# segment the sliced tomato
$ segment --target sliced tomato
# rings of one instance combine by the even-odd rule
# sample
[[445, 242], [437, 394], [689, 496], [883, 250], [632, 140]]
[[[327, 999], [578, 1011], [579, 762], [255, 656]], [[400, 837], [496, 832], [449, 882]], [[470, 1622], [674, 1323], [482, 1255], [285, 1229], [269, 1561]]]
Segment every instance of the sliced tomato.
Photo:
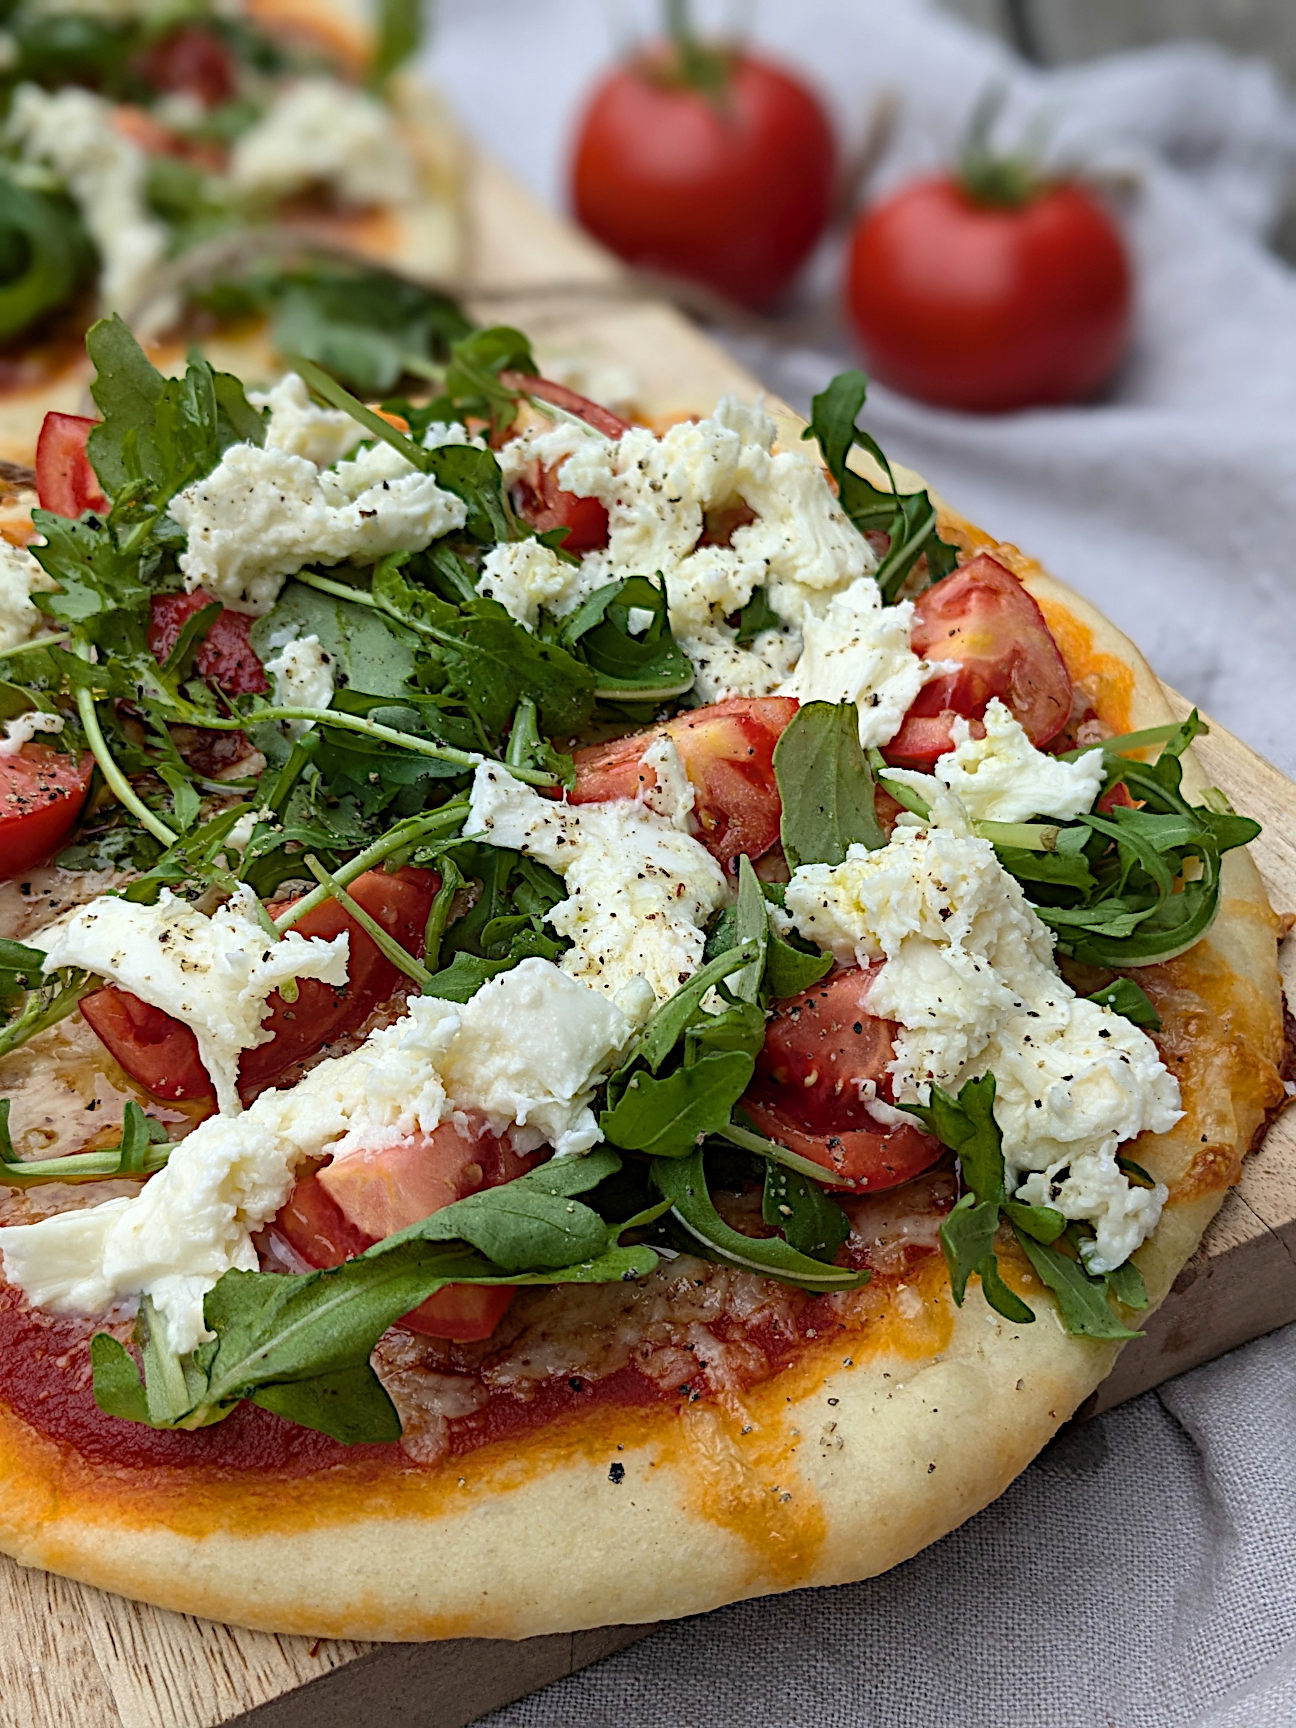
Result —
[[1009, 707], [1037, 748], [1045, 745], [1065, 728], [1072, 712], [1072, 682], [1039, 606], [1013, 574], [983, 553], [925, 591], [916, 602], [912, 640], [913, 650], [929, 659], [958, 662], [958, 670], [930, 681], [920, 692], [884, 753], [889, 763], [926, 769], [953, 746], [952, 726], [957, 717], [979, 722], [990, 700], [997, 697]]
[[696, 794], [695, 812], [701, 841], [723, 867], [729, 868], [743, 852], [754, 861], [772, 848], [779, 838], [781, 807], [773, 772], [773, 750], [799, 705], [794, 697], [734, 698], [680, 715], [663, 726], [574, 752], [576, 783], [569, 800], [578, 804], [634, 797], [641, 788], [655, 783], [655, 773], [641, 761], [645, 750], [664, 733], [674, 741]]
[[235, 94], [237, 82], [234, 59], [229, 49], [214, 32], [195, 24], [183, 24], [172, 30], [142, 53], [135, 63], [140, 74], [157, 92], [192, 94], [209, 108], [229, 101]]
[[869, 1013], [866, 1001], [879, 968], [853, 968], [832, 973], [817, 986], [774, 1006], [751, 1087], [741, 1107], [764, 1134], [824, 1167], [840, 1186], [872, 1192], [910, 1180], [937, 1161], [945, 1148], [915, 1124], [886, 1126], [869, 1109], [870, 1098], [890, 1098], [888, 1064], [893, 1056], [896, 1024]]
[[[509, 1181], [540, 1161], [541, 1153], [523, 1157], [478, 1124], [446, 1122], [429, 1134], [416, 1134], [393, 1145], [350, 1153], [301, 1179], [275, 1221], [275, 1227], [310, 1265], [329, 1266], [353, 1257], [375, 1242], [474, 1192]], [[489, 1338], [513, 1299], [512, 1286], [448, 1285], [406, 1316], [401, 1324], [426, 1335], [462, 1341]]]
[[10, 879], [30, 869], [59, 848], [75, 824], [88, 793], [94, 762], [88, 753], [78, 758], [55, 750], [44, 744], [29, 742], [13, 756], [0, 757], [0, 876]]
[[631, 423], [612, 411], [564, 385], [538, 376], [512, 372], [502, 372], [499, 381], [506, 389], [518, 391], [547, 402], [581, 418], [608, 437], [618, 439], [631, 429]]
[[[569, 530], [562, 550], [578, 555], [608, 544], [608, 513], [600, 501], [567, 492], [558, 484], [556, 467], [536, 463], [514, 486], [514, 504], [529, 525], [541, 533], [561, 528]], [[616, 439], [631, 429], [629, 421], [565, 386], [536, 376], [507, 372], [500, 375], [506, 388], [519, 390], [580, 417], [608, 437]]]
[[88, 511], [105, 512], [109, 506], [86, 452], [88, 434], [99, 423], [92, 418], [52, 411], [46, 414], [38, 437], [35, 461], [38, 498], [41, 508], [75, 520]]
[[[347, 985], [338, 988], [314, 979], [299, 980], [297, 1000], [290, 1004], [277, 992], [269, 998], [263, 1026], [271, 1030], [270, 1040], [244, 1052], [240, 1066], [240, 1091], [246, 1098], [278, 1079], [290, 1068], [356, 1027], [397, 988], [400, 971], [336, 901], [330, 900], [306, 914], [294, 928], [304, 936], [330, 938], [345, 932], [350, 938]], [[208, 1097], [213, 1090], [199, 1057], [196, 1039], [190, 1028], [118, 987], [111, 986], [81, 1001], [81, 1012], [118, 1063], [151, 1094], [168, 1099]], [[366, 872], [348, 887], [351, 897], [411, 954], [421, 955], [427, 916], [440, 879], [434, 872], [410, 868], [391, 874], [378, 870]]]
[[168, 1101], [208, 1098], [213, 1092], [211, 1081], [201, 1060], [196, 1039], [190, 1029], [161, 1010], [140, 1000], [134, 993], [110, 985], [84, 997], [79, 1004], [80, 1013], [116, 1061], [153, 1096]]
[[[250, 616], [223, 607], [199, 648], [193, 665], [200, 676], [231, 695], [267, 693], [270, 687], [263, 666], [249, 639]], [[214, 602], [211, 595], [201, 591], [152, 597], [148, 638], [149, 650], [161, 665], [174, 648], [185, 622], [194, 614]]]

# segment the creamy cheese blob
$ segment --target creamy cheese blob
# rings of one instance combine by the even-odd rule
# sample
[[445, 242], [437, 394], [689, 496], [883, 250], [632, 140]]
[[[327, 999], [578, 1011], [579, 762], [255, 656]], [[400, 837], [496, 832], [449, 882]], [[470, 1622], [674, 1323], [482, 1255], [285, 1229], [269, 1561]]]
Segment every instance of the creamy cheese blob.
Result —
[[[536, 859], [562, 875], [569, 895], [547, 915], [551, 927], [574, 944], [559, 962], [565, 973], [613, 996], [645, 978], [658, 1002], [670, 997], [698, 968], [703, 958], [705, 923], [730, 894], [720, 867], [701, 844], [668, 817], [631, 798], [571, 807], [542, 798], [499, 766], [485, 762], [477, 767], [464, 832]], [[668, 794], [675, 814], [688, 821], [679, 788]]]
[[339, 987], [347, 982], [348, 938], [344, 933], [328, 941], [290, 931], [275, 940], [255, 916], [255, 895], [241, 883], [226, 904], [209, 916], [163, 888], [155, 905], [138, 904], [112, 895], [99, 897], [28, 939], [46, 954], [45, 971], [71, 966], [86, 969], [122, 987], [191, 1028], [222, 1113], [237, 1113], [241, 1107], [236, 1086], [241, 1052], [266, 1042], [272, 1034], [262, 1028], [269, 997], [285, 983], [310, 977]]
[[408, 203], [419, 194], [418, 170], [394, 115], [372, 96], [327, 78], [303, 78], [277, 95], [265, 115], [234, 142], [229, 163], [229, 181], [239, 194], [277, 200], [322, 186], [341, 202], [355, 205]]
[[932, 677], [952, 667], [947, 662], [930, 662], [917, 656], [909, 646], [914, 608], [910, 601], [885, 606], [875, 580], [863, 576], [829, 599], [821, 613], [808, 609], [801, 620], [802, 651], [793, 673], [777, 691], [803, 701], [852, 702], [858, 707], [860, 744], [878, 748], [893, 737], [921, 688]]
[[479, 593], [500, 603], [515, 620], [533, 632], [538, 623], [541, 606], [563, 618], [601, 585], [598, 576], [585, 571], [584, 566], [559, 557], [558, 553], [532, 537], [520, 541], [499, 543], [490, 549], [483, 560], [478, 585]]
[[969, 722], [960, 716], [951, 727], [956, 747], [937, 761], [933, 775], [956, 795], [972, 819], [1018, 823], [1038, 816], [1066, 822], [1091, 809], [1104, 780], [1103, 752], [1095, 747], [1071, 763], [1037, 750], [1014, 714], [997, 698], [992, 699], [984, 712], [984, 737], [973, 738]]
[[932, 1081], [956, 1092], [966, 1080], [991, 1070], [997, 1081], [995, 1115], [1002, 1132], [1010, 1189], [1094, 1225], [1095, 1239], [1083, 1249], [1089, 1269], [1099, 1273], [1121, 1264], [1155, 1227], [1168, 1191], [1133, 1187], [1115, 1164], [1117, 1149], [1143, 1132], [1166, 1133], [1181, 1116], [1178, 1087], [1148, 1036], [1121, 1016], [1076, 996], [1053, 965], [1053, 938], [986, 842], [952, 825], [897, 828], [889, 845], [870, 851], [854, 845], [842, 865], [806, 865], [794, 873], [786, 894], [786, 910], [798, 930], [845, 964], [884, 961], [869, 992], [869, 1011], [900, 1024], [890, 1068], [897, 1100], [923, 1099]]
[[13, 757], [39, 733], [56, 734], [62, 731], [65, 723], [62, 716], [37, 709], [32, 709], [5, 721], [0, 739], [0, 758]]
[[[295, 625], [285, 639], [278, 641], [272, 636], [270, 645], [279, 651], [265, 663], [265, 670], [274, 680], [273, 702], [278, 706], [327, 709], [334, 693], [335, 681], [332, 657], [325, 651], [316, 634], [299, 635]], [[285, 731], [295, 739], [315, 725], [313, 720], [291, 720], [283, 723]]]
[[[441, 489], [432, 477], [419, 471], [393, 445], [380, 442], [324, 468], [291, 449], [242, 443], [230, 446], [212, 472], [171, 499], [169, 513], [188, 535], [179, 563], [188, 590], [205, 589], [233, 609], [261, 616], [271, 610], [286, 578], [309, 563], [335, 564], [349, 560], [368, 566], [394, 550], [416, 551], [466, 522], [466, 506], [458, 497]], [[433, 425], [424, 439], [425, 447], [470, 441], [462, 426]]]
[[20, 646], [36, 634], [43, 622], [43, 616], [31, 599], [31, 593], [51, 589], [54, 585], [29, 551], [0, 538], [0, 652]]
[[141, 337], [163, 329], [180, 314], [176, 296], [152, 300], [145, 313], [142, 303], [153, 278], [167, 255], [170, 240], [168, 227], [150, 212], [147, 201], [148, 154], [114, 125], [114, 104], [87, 90], [70, 86], [52, 92], [25, 82], [14, 90], [6, 130], [7, 139], [17, 146], [25, 160], [49, 168], [66, 187], [99, 253], [101, 262], [100, 305], [130, 316]]
[[[558, 562], [511, 554], [503, 571], [488, 567], [482, 592], [491, 592], [531, 628], [541, 604], [562, 616], [598, 587], [633, 574], [659, 576], [665, 587], [672, 630], [697, 670], [696, 692], [704, 703], [738, 695], [795, 694], [803, 700], [855, 700], [860, 705], [861, 737], [870, 744], [889, 740], [921, 685], [943, 668], [920, 659], [910, 648], [912, 605], [884, 607], [871, 575], [877, 563], [866, 540], [843, 513], [819, 463], [798, 451], [773, 452], [775, 425], [759, 408], [725, 397], [711, 418], [672, 426], [660, 437], [636, 427], [615, 441], [580, 423], [527, 429], [499, 454], [506, 482], [525, 477], [536, 461], [554, 469], [560, 486], [579, 496], [597, 498], [609, 512], [609, 542], [560, 572]], [[740, 646], [733, 619], [762, 589], [779, 623]], [[701, 544], [709, 528], [722, 540], [727, 520], [727, 544]]]
[[488, 983], [464, 1006], [429, 997], [412, 998], [408, 1013], [347, 1055], [322, 1061], [291, 1089], [264, 1091], [242, 1115], [210, 1117], [189, 1133], [139, 1195], [49, 1217], [35, 1224], [0, 1229], [5, 1276], [37, 1306], [60, 1312], [100, 1312], [122, 1298], [148, 1293], [163, 1318], [169, 1347], [183, 1355], [205, 1338], [202, 1297], [230, 1267], [257, 1268], [252, 1234], [276, 1215], [292, 1188], [295, 1167], [305, 1159], [388, 1145], [419, 1131], [430, 1132], [456, 1109], [482, 1111], [498, 1134], [517, 1123], [516, 1139], [524, 1150], [549, 1142], [559, 1152], [584, 1152], [600, 1138], [589, 1102], [634, 1030], [628, 1018], [606, 997], [566, 977], [547, 961], [532, 958]]
[[352, 416], [341, 410], [322, 406], [313, 401], [305, 381], [297, 373], [289, 372], [266, 392], [247, 392], [250, 405], [266, 412], [265, 447], [300, 456], [321, 468], [330, 467], [352, 452], [365, 436], [364, 430]]

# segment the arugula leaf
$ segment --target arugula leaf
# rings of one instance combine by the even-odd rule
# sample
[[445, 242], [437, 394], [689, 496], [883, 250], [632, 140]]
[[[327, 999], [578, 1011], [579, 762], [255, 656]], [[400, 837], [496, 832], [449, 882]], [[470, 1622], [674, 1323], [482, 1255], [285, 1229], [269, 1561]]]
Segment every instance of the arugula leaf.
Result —
[[785, 1283], [816, 1292], [859, 1288], [869, 1281], [870, 1273], [840, 1267], [802, 1252], [781, 1238], [750, 1238], [726, 1224], [715, 1207], [706, 1183], [704, 1152], [700, 1147], [687, 1157], [654, 1159], [650, 1168], [654, 1184], [671, 1205], [671, 1215], [686, 1234], [691, 1251], [726, 1264], [738, 1266]]
[[887, 843], [876, 813], [874, 778], [868, 755], [858, 741], [858, 716], [852, 703], [831, 704], [817, 701], [802, 705], [782, 734], [774, 750], [773, 763], [782, 803], [781, 838], [791, 870], [805, 863], [840, 864], [851, 844], [858, 843], [872, 850]]
[[95, 273], [95, 251], [75, 206], [64, 195], [21, 186], [6, 172], [0, 172], [0, 261], [4, 265], [0, 285], [0, 341], [8, 342], [22, 335], [70, 304]]
[[600, 1129], [610, 1144], [660, 1157], [682, 1157], [728, 1123], [735, 1103], [745, 1093], [755, 1068], [754, 1056], [742, 1051], [716, 1051], [660, 1077], [640, 1071], [630, 1076], [615, 1105], [600, 1116]]
[[750, 646], [759, 635], [768, 630], [782, 630], [783, 620], [770, 604], [765, 587], [757, 587], [747, 605], [739, 612], [736, 633], [736, 641], [739, 646]]
[[521, 392], [500, 380], [501, 372], [535, 376], [537, 368], [527, 336], [510, 326], [493, 326], [475, 332], [453, 343], [440, 393], [420, 407], [402, 401], [386, 404], [403, 415], [419, 435], [432, 421], [487, 420], [493, 433], [513, 423]]
[[[685, 694], [695, 682], [695, 665], [677, 644], [670, 627], [666, 597], [660, 585], [641, 575], [600, 586], [563, 624], [559, 637], [564, 647], [580, 654], [596, 675], [598, 696], [648, 701], [662, 701]], [[650, 612], [651, 624], [635, 634], [630, 631], [631, 610]]]
[[41, 988], [43, 980], [44, 951], [4, 937], [0, 942], [0, 1006], [7, 1006], [29, 990]]
[[831, 1261], [850, 1234], [850, 1224], [843, 1210], [824, 1190], [820, 1183], [773, 1162], [766, 1163], [761, 1215], [767, 1224], [779, 1230], [794, 1249], [815, 1259]]
[[601, 1149], [584, 1158], [556, 1159], [507, 1184], [470, 1196], [387, 1239], [337, 1268], [297, 1275], [229, 1270], [205, 1297], [203, 1314], [212, 1337], [187, 1360], [169, 1359], [152, 1337], [139, 1334], [145, 1366], [144, 1388], [129, 1353], [104, 1334], [91, 1341], [95, 1391], [100, 1407], [131, 1420], [188, 1428], [219, 1420], [245, 1398], [348, 1443], [395, 1439], [400, 1425], [368, 1362], [373, 1346], [391, 1325], [447, 1282], [524, 1283], [614, 1281], [646, 1275], [657, 1263], [652, 1249], [615, 1246], [627, 1224], [610, 1225], [576, 1197], [617, 1173], [621, 1163], [613, 1152]]
[[[926, 556], [930, 582], [953, 570], [957, 550], [939, 537], [935, 508], [927, 492], [899, 493], [889, 462], [875, 440], [858, 426], [857, 418], [867, 395], [867, 377], [854, 369], [838, 375], [824, 391], [813, 397], [811, 423], [802, 438], [817, 440], [826, 465], [838, 485], [841, 507], [860, 531], [887, 534], [890, 544], [875, 575], [885, 601], [894, 603], [919, 557]], [[891, 486], [882, 490], [847, 466], [851, 447], [857, 444], [867, 451], [882, 468]]]
[[0, 1181], [12, 1187], [43, 1182], [151, 1174], [165, 1165], [172, 1149], [165, 1126], [147, 1115], [133, 1100], [125, 1104], [121, 1141], [117, 1147], [94, 1151], [68, 1154], [48, 1159], [20, 1160], [15, 1153], [8, 1125], [11, 1100], [0, 1098]]
[[381, 87], [398, 68], [415, 54], [422, 38], [424, 17], [423, 0], [380, 0], [377, 10], [374, 45], [369, 74], [370, 85]]
[[90, 433], [87, 453], [107, 495], [114, 500], [129, 490], [133, 502], [159, 510], [174, 494], [215, 467], [225, 449], [236, 442], [264, 442], [264, 416], [248, 403], [242, 384], [230, 374], [216, 372], [200, 355], [191, 356], [183, 378], [167, 378], [155, 369], [117, 314], [93, 324], [86, 338], [87, 352], [97, 371], [90, 392], [104, 419]]
[[1091, 993], [1088, 999], [1128, 1019], [1135, 1025], [1154, 1032], [1161, 1029], [1161, 1020], [1156, 1008], [1141, 987], [1133, 980], [1126, 977], [1118, 977], [1109, 984]]
[[1127, 1330], [1107, 1303], [1107, 1291], [1139, 1293], [1144, 1288], [1136, 1267], [1103, 1276], [1090, 1275], [1078, 1254], [1074, 1257], [1055, 1244], [1064, 1236], [1078, 1248], [1078, 1229], [1053, 1207], [1028, 1205], [1007, 1196], [1001, 1137], [993, 1112], [995, 1081], [991, 1073], [965, 1083], [957, 1098], [933, 1084], [929, 1106], [902, 1106], [956, 1153], [967, 1190], [941, 1226], [940, 1236], [956, 1303], [962, 1305], [969, 1275], [978, 1273], [988, 1305], [1014, 1323], [1032, 1323], [1035, 1313], [1002, 1281], [994, 1242], [1002, 1213], [1021, 1248], [1045, 1285], [1053, 1291], [1067, 1332], [1099, 1338], [1123, 1339], [1140, 1335]]
[[702, 1002], [711, 989], [756, 958], [756, 944], [736, 946], [701, 967], [693, 977], [654, 1011], [609, 1082], [609, 1097], [618, 1096], [635, 1068], [642, 1064], [655, 1074], [690, 1027], [702, 1017]]

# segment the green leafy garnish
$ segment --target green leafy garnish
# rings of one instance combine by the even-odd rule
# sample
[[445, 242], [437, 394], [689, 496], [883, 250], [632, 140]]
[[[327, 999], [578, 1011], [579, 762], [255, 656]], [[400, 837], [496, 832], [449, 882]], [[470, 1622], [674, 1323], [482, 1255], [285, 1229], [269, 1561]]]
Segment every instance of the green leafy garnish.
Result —
[[126, 1102], [120, 1145], [92, 1152], [73, 1153], [49, 1159], [21, 1160], [15, 1153], [8, 1126], [11, 1100], [0, 1098], [0, 1185], [20, 1186], [45, 1182], [151, 1174], [165, 1165], [172, 1149], [166, 1128], [131, 1101]]
[[857, 713], [853, 703], [832, 704], [815, 701], [802, 706], [780, 736], [772, 760], [782, 802], [781, 837], [790, 870], [809, 863], [841, 864], [853, 843], [874, 849], [887, 843], [876, 813], [874, 778], [868, 755], [859, 742]]
[[1014, 1324], [1029, 1324], [1036, 1318], [1032, 1309], [1005, 1284], [999, 1269], [995, 1244], [1002, 1214], [1032, 1266], [1056, 1298], [1061, 1321], [1069, 1333], [1118, 1341], [1142, 1335], [1127, 1328], [1110, 1307], [1107, 1291], [1137, 1293], [1143, 1287], [1135, 1267], [1098, 1277], [1088, 1272], [1078, 1254], [1069, 1254], [1057, 1245], [1064, 1236], [1076, 1248], [1080, 1232], [1054, 1208], [1027, 1204], [1008, 1197], [1000, 1131], [994, 1117], [995, 1080], [988, 1074], [965, 1083], [956, 1098], [934, 1084], [928, 1106], [903, 1106], [957, 1155], [965, 1192], [942, 1224], [940, 1237], [956, 1304], [962, 1305], [970, 1275], [979, 1275], [987, 1304]]
[[[802, 437], [817, 440], [826, 465], [838, 485], [842, 509], [862, 533], [885, 534], [890, 542], [875, 575], [885, 601], [895, 602], [920, 557], [926, 557], [929, 582], [953, 570], [956, 549], [939, 537], [935, 508], [927, 492], [900, 493], [889, 462], [876, 441], [856, 423], [867, 394], [867, 377], [858, 370], [841, 373], [812, 400], [812, 420]], [[879, 488], [848, 466], [850, 451], [857, 444], [877, 461], [890, 483], [889, 491]]]

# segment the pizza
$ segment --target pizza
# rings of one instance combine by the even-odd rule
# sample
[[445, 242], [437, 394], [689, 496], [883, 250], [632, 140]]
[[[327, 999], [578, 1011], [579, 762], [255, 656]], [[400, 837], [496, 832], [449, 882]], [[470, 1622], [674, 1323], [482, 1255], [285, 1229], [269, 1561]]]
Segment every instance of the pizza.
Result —
[[543, 379], [517, 330], [477, 330], [459, 340], [432, 399], [367, 406], [309, 362], [261, 397], [200, 358], [168, 380], [112, 319], [90, 332], [97, 420], [68, 486], [76, 511], [38, 510], [32, 550], [5, 550], [0, 1138], [0, 1547], [18, 1559], [174, 1609], [280, 1631], [361, 1638], [515, 1637], [691, 1613], [746, 1596], [873, 1575], [934, 1540], [1000, 1493], [1093, 1388], [1168, 1289], [1286, 1089], [1276, 920], [1246, 849], [1258, 826], [1206, 784], [1191, 752], [1200, 719], [1177, 720], [1139, 653], [1089, 606], [888, 464], [859, 423], [865, 380], [848, 372], [815, 400], [812, 426], [733, 398], [659, 433]]
[[389, 390], [406, 371], [444, 360], [447, 343], [467, 328], [453, 304], [424, 284], [454, 275], [462, 263], [459, 145], [433, 94], [398, 69], [416, 43], [401, 32], [397, 6], [380, 11], [387, 24], [372, 35], [361, 27], [362, 10], [266, 0], [167, 8], [139, 1], [104, 8], [72, 0], [22, 0], [7, 13], [0, 152], [0, 229], [8, 256], [20, 261], [0, 289], [0, 459], [28, 465], [47, 411], [84, 412], [86, 328], [102, 312], [119, 312], [165, 371], [179, 368], [192, 341], [251, 380], [274, 376], [284, 351], [320, 359], [367, 396]]

